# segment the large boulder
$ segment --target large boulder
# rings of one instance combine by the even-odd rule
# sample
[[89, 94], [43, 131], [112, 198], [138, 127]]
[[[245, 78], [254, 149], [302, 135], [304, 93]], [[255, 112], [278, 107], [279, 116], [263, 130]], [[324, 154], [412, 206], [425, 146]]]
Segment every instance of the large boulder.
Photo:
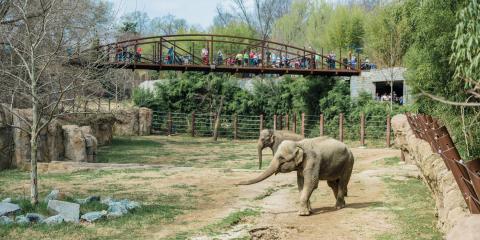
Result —
[[79, 126], [75, 125], [64, 125], [62, 127], [64, 134], [64, 138], [65, 156], [66, 160], [78, 162], [85, 162], [87, 159], [86, 147], [86, 143], [84, 135], [82, 130]]
[[406, 162], [415, 164], [421, 171], [422, 178], [431, 191], [436, 203], [436, 207], [438, 218], [438, 225], [439, 229], [446, 233], [460, 220], [469, 214], [469, 212], [460, 190], [452, 174], [447, 168], [443, 160], [438, 154], [433, 152], [429, 144], [425, 141], [416, 137], [409, 125], [405, 115], [397, 115], [392, 118], [392, 126], [395, 136], [395, 143], [396, 147], [400, 148], [404, 157]]
[[3, 216], [13, 214], [21, 210], [20, 206], [16, 204], [4, 202], [0, 202], [0, 216]]
[[97, 148], [98, 143], [96, 138], [92, 134], [92, 130], [90, 126], [84, 126], [80, 127], [76, 125], [63, 125], [64, 136], [65, 158], [70, 161], [81, 162], [95, 162], [96, 158]]
[[145, 136], [150, 135], [151, 131], [153, 116], [153, 112], [151, 109], [142, 107], [142, 108], [139, 109], [139, 135], [141, 136]]
[[14, 149], [13, 138], [13, 128], [9, 125], [11, 125], [13, 121], [13, 117], [5, 105], [0, 104], [0, 170], [2, 170], [11, 167], [12, 163], [12, 158]]
[[47, 208], [49, 212], [55, 215], [59, 215], [63, 217], [63, 219], [67, 222], [77, 222], [79, 221], [80, 213], [80, 205], [76, 203], [72, 203], [63, 201], [54, 200], [50, 200], [48, 203]]
[[139, 109], [137, 108], [131, 108], [133, 109], [124, 110], [120, 110], [116, 112], [114, 114], [117, 120], [114, 125], [114, 135], [117, 136], [135, 136], [139, 135]]

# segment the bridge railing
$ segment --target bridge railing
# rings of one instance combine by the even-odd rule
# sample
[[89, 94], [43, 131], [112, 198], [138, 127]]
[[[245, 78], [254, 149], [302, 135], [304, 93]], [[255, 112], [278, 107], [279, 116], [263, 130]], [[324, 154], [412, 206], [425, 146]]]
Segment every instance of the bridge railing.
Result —
[[344, 54], [340, 51], [336, 53], [332, 51], [328, 53], [322, 49], [319, 53], [310, 48], [303, 48], [272, 41], [250, 38], [208, 34], [185, 34], [179, 35], [159, 36], [127, 40], [100, 46], [96, 50], [105, 57], [105, 62], [112, 64], [149, 64], [161, 66], [173, 65], [248, 68], [265, 69], [301, 69], [305, 70], [360, 71], [361, 62], [358, 53], [356, 57], [351, 54]]

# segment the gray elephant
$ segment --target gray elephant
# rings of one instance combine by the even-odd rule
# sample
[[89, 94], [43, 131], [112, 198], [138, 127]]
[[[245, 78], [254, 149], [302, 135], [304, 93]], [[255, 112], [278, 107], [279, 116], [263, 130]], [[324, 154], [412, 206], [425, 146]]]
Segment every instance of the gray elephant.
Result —
[[281, 142], [285, 140], [299, 141], [305, 138], [302, 136], [289, 131], [277, 131], [266, 129], [261, 131], [259, 137], [257, 145], [259, 162], [259, 169], [263, 168], [262, 167], [262, 150], [268, 147], [272, 149], [273, 155], [275, 154]]
[[328, 184], [332, 189], [336, 200], [336, 208], [339, 209], [345, 207], [345, 202], [344, 198], [347, 191], [347, 186], [351, 176], [354, 162], [354, 158], [349, 148], [343, 143], [334, 139], [326, 137], [318, 137], [320, 138], [307, 139], [297, 142], [286, 140], [281, 143], [268, 168], [259, 176], [253, 179], [236, 184], [239, 185], [248, 185], [257, 183], [264, 180], [272, 175], [280, 172], [284, 173], [297, 170], [297, 178], [298, 188], [300, 192], [300, 206], [299, 215], [304, 216], [311, 214], [310, 197], [314, 189], [318, 187], [319, 180], [326, 180]]

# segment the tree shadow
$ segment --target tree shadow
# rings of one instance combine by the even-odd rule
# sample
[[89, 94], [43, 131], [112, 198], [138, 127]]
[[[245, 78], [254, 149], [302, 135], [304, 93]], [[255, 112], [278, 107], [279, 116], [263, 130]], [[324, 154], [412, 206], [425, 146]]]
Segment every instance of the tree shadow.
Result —
[[[347, 203], [345, 208], [351, 208], [356, 209], [365, 208], [382, 205], [384, 204], [383, 202], [375, 201], [371, 202], [368, 202], [352, 203], [349, 204]], [[335, 206], [330, 206], [332, 207], [328, 207], [314, 208], [312, 210], [312, 215], [322, 214], [325, 213], [337, 211], [342, 210], [340, 209], [337, 210]]]

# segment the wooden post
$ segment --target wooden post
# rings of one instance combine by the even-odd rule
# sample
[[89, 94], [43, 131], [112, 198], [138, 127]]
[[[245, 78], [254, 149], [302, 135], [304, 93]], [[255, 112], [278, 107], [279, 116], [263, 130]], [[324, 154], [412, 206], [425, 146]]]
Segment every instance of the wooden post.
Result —
[[342, 113], [340, 113], [339, 118], [339, 141], [343, 142], [344, 138], [343, 140], [344, 136], [342, 135], [344, 135], [343, 122], [344, 118], [343, 120], [344, 114]]
[[320, 127], [319, 125], [320, 136], [323, 136], [324, 134], [324, 115], [322, 114], [320, 114], [320, 118], [319, 123]]
[[191, 133], [192, 137], [195, 137], [195, 112], [196, 111], [192, 112], [191, 119]]
[[238, 136], [237, 133], [238, 135], [238, 128], [237, 124], [238, 118], [237, 120], [237, 116], [236, 113], [233, 117], [233, 134], [234, 140], [237, 140]]
[[262, 114], [260, 116], [259, 129], [260, 133], [263, 129], [264, 123], [264, 115]]
[[281, 114], [279, 117], [279, 130], [283, 130], [283, 117]]
[[97, 112], [100, 112], [101, 104], [101, 98], [99, 97], [98, 99]]
[[391, 143], [390, 142], [391, 123], [390, 114], [388, 114], [387, 117], [386, 135], [386, 144], [387, 148], [390, 148]]
[[168, 135], [171, 135], [172, 133], [172, 124], [173, 126], [172, 121], [172, 115], [170, 111], [168, 114], [168, 121], [167, 119], [168, 125]]
[[290, 128], [289, 119], [289, 114], [286, 114], [285, 119], [286, 117], [286, 128], [289, 132]]
[[277, 116], [278, 115], [274, 114], [273, 121], [273, 130], [275, 131], [277, 128], [276, 129], [277, 125]]
[[109, 97], [108, 102], [108, 111], [111, 112], [111, 100]]
[[297, 122], [297, 115], [295, 112], [293, 115], [293, 132], [296, 133], [297, 131], [296, 132]]
[[360, 140], [361, 146], [365, 146], [365, 114], [362, 112], [360, 116]]
[[305, 136], [305, 113], [302, 112], [301, 117], [301, 134], [304, 138]]

